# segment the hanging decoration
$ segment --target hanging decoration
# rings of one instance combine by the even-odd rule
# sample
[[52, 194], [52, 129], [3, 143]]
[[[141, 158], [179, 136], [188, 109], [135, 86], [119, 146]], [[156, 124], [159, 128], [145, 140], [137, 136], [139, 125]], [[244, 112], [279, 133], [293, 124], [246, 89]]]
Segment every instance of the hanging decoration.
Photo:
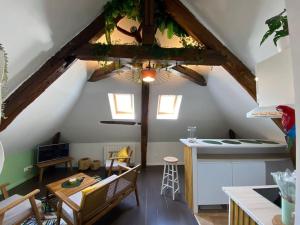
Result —
[[4, 104], [4, 95], [3, 90], [7, 82], [8, 78], [8, 65], [7, 67], [8, 60], [7, 55], [4, 49], [0, 43], [0, 104], [1, 108], [0, 113], [0, 124], [2, 118], [5, 118], [4, 109], [5, 105]]
[[144, 69], [141, 71], [142, 80], [145, 82], [149, 83], [155, 81], [156, 75], [156, 71], [155, 69], [151, 67], [150, 61], [149, 60], [149, 65]]

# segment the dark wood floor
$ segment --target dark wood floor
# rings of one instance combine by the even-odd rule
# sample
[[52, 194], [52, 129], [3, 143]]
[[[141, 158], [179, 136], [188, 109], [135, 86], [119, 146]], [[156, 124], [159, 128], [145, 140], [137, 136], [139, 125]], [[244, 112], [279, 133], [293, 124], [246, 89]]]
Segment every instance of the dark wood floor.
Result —
[[[135, 198], [133, 194], [128, 197], [118, 206], [95, 224], [100, 225], [198, 225], [192, 212], [188, 209], [184, 199], [182, 186], [183, 176], [183, 168], [180, 168], [181, 193], [177, 195], [176, 199], [174, 202], [171, 197], [171, 193], [166, 193], [166, 196], [160, 196], [160, 188], [163, 168], [159, 166], [154, 167], [149, 167], [141, 172], [138, 179], [138, 185], [140, 200], [140, 207], [136, 206]], [[38, 187], [41, 191], [40, 197], [45, 196], [45, 184], [52, 182], [61, 178], [69, 176], [77, 171], [70, 172], [62, 168], [60, 169], [54, 169], [45, 174], [44, 184], [39, 184], [36, 178], [28, 181], [12, 190], [11, 193], [25, 194]], [[89, 171], [87, 174], [104, 176], [104, 170], [102, 169], [96, 172]]]

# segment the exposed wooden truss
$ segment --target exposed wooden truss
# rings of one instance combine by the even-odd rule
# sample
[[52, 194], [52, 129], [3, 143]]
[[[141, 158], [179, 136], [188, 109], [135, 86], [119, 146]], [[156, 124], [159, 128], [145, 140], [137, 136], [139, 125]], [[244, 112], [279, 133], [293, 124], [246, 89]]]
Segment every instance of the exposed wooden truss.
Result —
[[207, 86], [207, 83], [204, 77], [199, 73], [185, 66], [179, 65], [172, 67], [172, 69], [182, 74], [181, 75], [181, 76], [201, 86]]
[[155, 47], [147, 45], [140, 46], [132, 45], [114, 45], [109, 47], [108, 50], [105, 46], [101, 52], [97, 47], [101, 49], [101, 45], [87, 44], [74, 51], [74, 56], [82, 60], [90, 60], [97, 61], [101, 59], [115, 60], [120, 59], [134, 59], [135, 61], [140, 60], [160, 60], [177, 62], [181, 62], [185, 64], [200, 65], [222, 65], [226, 63], [226, 58], [220, 54], [213, 50], [207, 50], [205, 49], [201, 50], [193, 48], [165, 48]]
[[101, 124], [106, 124], [121, 125], [141, 125], [141, 123], [128, 121], [100, 121]]
[[149, 94], [150, 92], [149, 83], [142, 82], [142, 98], [141, 107], [142, 105], [141, 112], [141, 163], [143, 168], [145, 168], [147, 164], [147, 154], [148, 134], [148, 121], [149, 101]]
[[101, 14], [89, 25], [70, 41], [60, 50], [44, 64], [41, 67], [38, 71], [37, 71], [29, 78], [9, 96], [5, 102], [5, 108], [4, 110], [6, 118], [1, 120], [0, 131], [4, 130], [20, 113], [30, 104], [46, 90], [52, 83], [64, 73], [75, 60], [76, 58], [72, 56], [74, 51], [78, 48], [85, 44], [97, 34], [100, 32], [104, 33], [104, 28], [105, 22], [104, 15]]
[[144, 45], [153, 45], [155, 38], [154, 16], [155, 2], [154, 0], [153, 0], [144, 0], [144, 19], [142, 24], [143, 26], [142, 33], [143, 31], [142, 39], [143, 39], [142, 41]]
[[117, 69], [118, 69], [118, 67], [117, 63], [114, 62], [110, 64], [96, 70], [94, 72], [91, 77], [90, 77], [88, 81], [91, 82], [95, 82], [109, 77], [111, 73]]
[[214, 50], [219, 53], [226, 57], [226, 62], [222, 65], [240, 84], [256, 101], [256, 90], [255, 77], [249, 69], [225, 46], [202, 24], [192, 14], [179, 0], [165, 0], [166, 10], [181, 27], [185, 29], [188, 34], [196, 40], [204, 44], [208, 48]]

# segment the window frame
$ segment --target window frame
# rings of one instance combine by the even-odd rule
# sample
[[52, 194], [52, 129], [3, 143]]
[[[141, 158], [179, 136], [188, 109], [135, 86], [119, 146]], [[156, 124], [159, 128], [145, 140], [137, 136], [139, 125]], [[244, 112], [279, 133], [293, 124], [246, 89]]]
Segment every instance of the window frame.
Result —
[[[111, 115], [113, 120], [134, 120], [135, 118], [135, 113], [134, 98], [134, 94], [130, 93], [108, 93], [108, 98], [110, 107]], [[119, 111], [118, 103], [117, 96], [119, 95], [129, 95], [131, 100], [130, 105], [131, 103], [131, 112], [121, 111]]]
[[[177, 120], [179, 116], [179, 113], [181, 105], [182, 99], [182, 95], [159, 95], [158, 97], [157, 110], [156, 119], [161, 120]], [[175, 96], [175, 98], [173, 103], [173, 107], [172, 111], [174, 111], [171, 113], [160, 111], [162, 98], [164, 96]]]

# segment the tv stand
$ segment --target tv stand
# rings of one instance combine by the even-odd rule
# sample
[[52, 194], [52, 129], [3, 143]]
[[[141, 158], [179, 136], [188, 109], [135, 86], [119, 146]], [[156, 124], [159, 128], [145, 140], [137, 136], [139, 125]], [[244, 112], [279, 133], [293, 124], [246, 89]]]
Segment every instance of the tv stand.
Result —
[[43, 174], [45, 169], [48, 167], [60, 164], [65, 164], [66, 169], [68, 166], [71, 171], [72, 169], [72, 157], [62, 157], [64, 158], [55, 159], [43, 162], [37, 163], [36, 165], [38, 169], [39, 175], [39, 182], [42, 182], [43, 178]]

